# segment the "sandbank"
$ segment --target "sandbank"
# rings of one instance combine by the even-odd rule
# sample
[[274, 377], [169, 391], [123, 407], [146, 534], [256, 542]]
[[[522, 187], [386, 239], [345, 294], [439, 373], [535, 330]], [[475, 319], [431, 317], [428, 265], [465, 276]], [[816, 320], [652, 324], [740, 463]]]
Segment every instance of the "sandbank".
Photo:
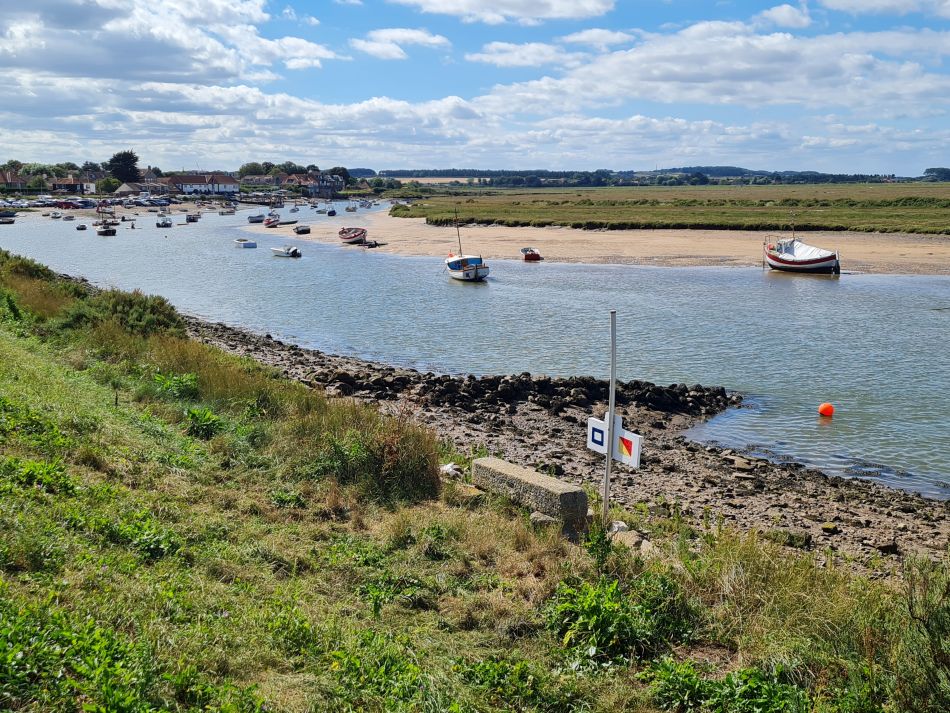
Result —
[[[510, 227], [492, 225], [488, 226], [463, 226], [460, 230], [465, 253], [480, 254], [487, 259], [521, 259], [520, 248], [530, 246], [540, 250], [546, 261], [597, 264], [630, 264], [660, 266], [757, 266], [762, 264], [762, 242], [770, 234], [759, 231], [659, 229], [653, 230], [583, 230], [566, 227]], [[805, 242], [840, 251], [843, 271], [897, 274], [950, 274], [950, 236], [817, 231], [799, 234]], [[385, 244], [375, 250], [394, 254], [443, 257], [459, 247], [453, 227], [427, 225], [422, 218], [396, 218], [383, 211], [353, 213], [348, 224], [367, 227], [369, 238]], [[293, 235], [295, 240], [307, 239], [338, 244], [339, 222], [329, 223], [324, 216], [306, 217], [300, 221], [311, 226], [310, 236], [296, 236], [287, 228], [280, 229]]]

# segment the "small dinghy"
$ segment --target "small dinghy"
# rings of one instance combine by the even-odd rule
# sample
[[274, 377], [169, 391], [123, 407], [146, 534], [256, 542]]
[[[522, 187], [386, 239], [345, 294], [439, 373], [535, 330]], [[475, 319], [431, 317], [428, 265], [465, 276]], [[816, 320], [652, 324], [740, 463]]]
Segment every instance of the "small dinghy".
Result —
[[265, 215], [262, 213], [260, 214], [251, 215], [247, 217], [248, 223], [263, 223], [265, 219]]
[[257, 248], [257, 243], [253, 240], [246, 238], [239, 238], [234, 240], [236, 247], [243, 248]]
[[764, 258], [769, 267], [774, 270], [804, 273], [815, 273], [840, 274], [840, 265], [838, 253], [806, 244], [794, 237], [764, 243]]
[[83, 231], [87, 230], [87, 228], [86, 224], [81, 223], [76, 226], [76, 230], [79, 231]]
[[98, 236], [115, 236], [117, 233], [116, 227], [109, 225], [103, 225], [96, 230]]
[[173, 227], [173, 223], [171, 219], [167, 217], [165, 217], [157, 221], [156, 222], [156, 228], [169, 228]]
[[310, 226], [304, 225], [298, 225], [293, 228], [295, 233], [299, 235], [304, 234], [310, 234]]
[[284, 246], [280, 247], [271, 247], [274, 256], [281, 257], [298, 258], [302, 256], [301, 250], [295, 246]]
[[520, 250], [523, 256], [524, 262], [538, 262], [544, 259], [539, 252], [534, 248], [530, 247], [525, 247]]

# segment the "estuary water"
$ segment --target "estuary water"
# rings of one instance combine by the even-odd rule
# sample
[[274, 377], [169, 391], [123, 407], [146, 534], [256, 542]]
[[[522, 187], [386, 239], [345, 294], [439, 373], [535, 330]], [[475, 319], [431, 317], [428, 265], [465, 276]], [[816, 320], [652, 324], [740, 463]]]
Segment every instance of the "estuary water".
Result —
[[[204, 215], [197, 224], [156, 229], [155, 214], [142, 213], [135, 231], [122, 224], [113, 239], [75, 230], [76, 223], [20, 214], [14, 225], [0, 226], [0, 246], [98, 284], [164, 295], [184, 312], [261, 332], [311, 348], [444, 373], [518, 373], [607, 376], [609, 368], [608, 309], [618, 311], [618, 377], [656, 382], [719, 385], [744, 393], [746, 403], [689, 432], [689, 437], [804, 463], [830, 473], [868, 478], [938, 498], [950, 498], [950, 277], [844, 274], [840, 278], [791, 275], [746, 268], [670, 268], [491, 261], [492, 275], [484, 284], [463, 284], [448, 278], [440, 258], [394, 256], [359, 248], [308, 243], [283, 234], [255, 234], [259, 249], [235, 249], [233, 239], [248, 236], [245, 210], [231, 216]], [[304, 223], [359, 224], [359, 215], [345, 214], [331, 219], [303, 207], [297, 217]], [[294, 260], [273, 257], [270, 248], [290, 242], [301, 246], [304, 257]], [[836, 406], [834, 419], [819, 418], [816, 407], [827, 400]]]

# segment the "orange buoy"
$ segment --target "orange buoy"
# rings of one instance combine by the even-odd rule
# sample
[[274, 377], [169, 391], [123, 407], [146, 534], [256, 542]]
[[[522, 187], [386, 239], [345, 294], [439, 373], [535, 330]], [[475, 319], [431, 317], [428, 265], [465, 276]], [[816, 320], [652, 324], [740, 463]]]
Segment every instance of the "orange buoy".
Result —
[[818, 408], [818, 412], [821, 416], [828, 417], [832, 417], [834, 413], [834, 406], [830, 403], [826, 402], [821, 404]]

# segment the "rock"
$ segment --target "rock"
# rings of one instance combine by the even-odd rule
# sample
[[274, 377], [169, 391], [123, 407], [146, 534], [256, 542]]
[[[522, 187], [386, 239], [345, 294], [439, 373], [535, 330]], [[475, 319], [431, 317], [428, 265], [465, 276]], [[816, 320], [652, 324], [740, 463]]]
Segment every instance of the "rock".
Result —
[[897, 541], [893, 538], [887, 541], [877, 542], [873, 545], [877, 550], [883, 554], [890, 554], [894, 555], [899, 554], [900, 550]]
[[618, 532], [612, 534], [610, 538], [613, 543], [621, 545], [633, 550], [639, 550], [644, 539], [640, 533], [635, 531], [626, 530]]
[[650, 541], [646, 539], [643, 539], [639, 547], [640, 554], [645, 557], [659, 557], [661, 553], [659, 549]]
[[765, 532], [764, 536], [768, 539], [787, 546], [799, 549], [810, 549], [813, 543], [813, 539], [811, 533], [803, 529], [789, 528], [775, 528]]
[[534, 529], [545, 529], [549, 527], [560, 527], [560, 521], [553, 517], [537, 511], [531, 513], [529, 519], [531, 524]]
[[629, 528], [625, 522], [621, 521], [612, 521], [608, 528], [608, 534], [620, 533], [629, 531]]
[[821, 529], [824, 534], [829, 535], [836, 535], [841, 533], [840, 527], [836, 524], [832, 522], [826, 522], [821, 525]]

